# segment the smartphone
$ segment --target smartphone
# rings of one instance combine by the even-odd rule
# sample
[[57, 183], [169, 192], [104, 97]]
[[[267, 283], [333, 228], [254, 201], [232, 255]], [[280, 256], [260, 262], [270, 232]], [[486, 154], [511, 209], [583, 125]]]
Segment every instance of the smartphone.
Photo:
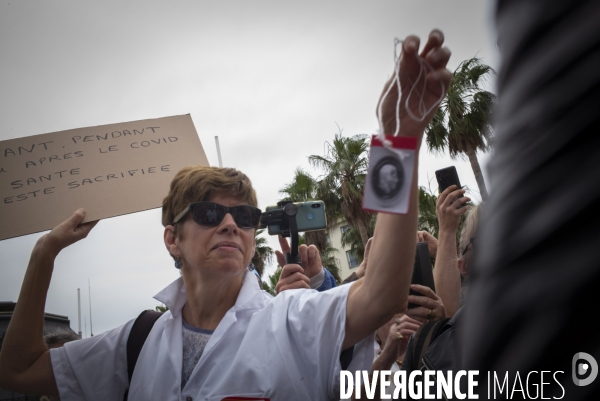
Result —
[[[429, 287], [435, 292], [435, 288], [433, 276], [433, 269], [429, 252], [428, 245], [425, 241], [417, 243], [416, 254], [411, 284], [417, 284]], [[423, 296], [424, 295], [410, 289], [409, 295]], [[408, 309], [422, 306], [417, 304], [408, 303]]]
[[[323, 201], [317, 201], [294, 202], [298, 209], [296, 217], [297, 226], [299, 232], [314, 231], [322, 230], [326, 229], [327, 225], [325, 213], [325, 207]], [[282, 230], [279, 224], [274, 225], [268, 225], [268, 235], [276, 235], [281, 234], [285, 236], [289, 235], [289, 230]], [[265, 214], [275, 210], [279, 210], [282, 208], [276, 205], [267, 206]]]
[[458, 190], [461, 186], [456, 169], [453, 165], [449, 167], [445, 168], [435, 171], [436, 178], [438, 183], [439, 193], [441, 193], [451, 185], [456, 185]]

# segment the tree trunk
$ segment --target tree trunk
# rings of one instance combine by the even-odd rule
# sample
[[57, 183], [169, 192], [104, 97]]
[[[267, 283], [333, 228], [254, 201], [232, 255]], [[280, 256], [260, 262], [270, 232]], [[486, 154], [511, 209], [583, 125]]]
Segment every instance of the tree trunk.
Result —
[[489, 197], [488, 194], [481, 169], [476, 154], [475, 150], [470, 146], [468, 146], [466, 152], [468, 157], [478, 185], [482, 201], [487, 201]]
[[366, 248], [366, 246], [368, 239], [368, 234], [367, 227], [365, 223], [362, 219], [359, 219], [357, 223], [358, 227], [364, 247]]

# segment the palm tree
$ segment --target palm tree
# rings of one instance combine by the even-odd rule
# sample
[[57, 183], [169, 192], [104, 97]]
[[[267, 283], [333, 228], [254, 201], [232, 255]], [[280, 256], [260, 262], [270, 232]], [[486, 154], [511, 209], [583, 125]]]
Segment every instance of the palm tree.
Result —
[[263, 281], [263, 289], [267, 292], [274, 296], [276, 296], [276, 288], [277, 282], [278, 282], [282, 271], [282, 267], [280, 266], [279, 266], [272, 275], [268, 277], [268, 279]]
[[262, 277], [264, 270], [265, 265], [272, 263], [274, 252], [272, 248], [268, 246], [267, 238], [260, 236], [264, 231], [264, 228], [256, 231], [256, 243], [255, 254], [252, 259], [252, 263], [259, 274]]
[[283, 200], [291, 200], [295, 202], [313, 200], [316, 193], [317, 182], [310, 174], [301, 168], [297, 168], [294, 173], [294, 177], [291, 183], [287, 184], [278, 191], [285, 196]]
[[490, 138], [492, 133], [491, 118], [492, 108], [495, 102], [496, 96], [488, 91], [482, 90], [482, 85], [489, 76], [494, 76], [495, 72], [492, 68], [482, 63], [479, 58], [472, 58], [461, 63], [455, 71], [448, 92], [435, 115], [426, 130], [426, 142], [430, 151], [437, 152], [443, 152], [447, 146], [451, 158], [455, 159], [459, 156], [467, 156], [470, 162], [483, 200], [487, 199], [488, 195], [481, 169], [476, 154], [477, 150], [486, 151], [490, 149]]
[[334, 210], [339, 210], [350, 226], [358, 227], [362, 241], [365, 246], [368, 239], [368, 231], [367, 226], [372, 214], [362, 209], [362, 200], [368, 163], [367, 154], [368, 144], [366, 135], [359, 135], [349, 138], [341, 136], [341, 131], [335, 137], [332, 144], [327, 143], [327, 151], [325, 156], [319, 156], [315, 155], [309, 156], [309, 162], [314, 166], [322, 169], [324, 174], [319, 181], [317, 193], [330, 203], [329, 207]]

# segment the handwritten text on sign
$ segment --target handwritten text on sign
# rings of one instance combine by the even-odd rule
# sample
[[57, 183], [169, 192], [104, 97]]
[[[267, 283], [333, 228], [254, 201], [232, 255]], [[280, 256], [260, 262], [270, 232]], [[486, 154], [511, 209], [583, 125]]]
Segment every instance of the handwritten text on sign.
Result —
[[9, 140], [0, 143], [0, 240], [50, 229], [68, 217], [78, 208], [83, 207], [87, 210], [86, 221], [94, 220], [159, 207], [167, 193], [171, 179], [183, 167], [189, 165], [209, 165], [189, 115], [178, 116], [84, 128]]

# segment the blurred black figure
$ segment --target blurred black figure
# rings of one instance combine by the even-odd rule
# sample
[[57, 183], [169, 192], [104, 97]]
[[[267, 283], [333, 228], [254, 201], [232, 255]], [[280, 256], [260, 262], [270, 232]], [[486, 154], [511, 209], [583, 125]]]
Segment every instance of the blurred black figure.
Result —
[[[545, 373], [543, 398], [553, 397], [571, 400], [599, 399], [600, 377], [587, 386], [576, 386], [572, 376], [575, 353], [586, 352], [600, 363], [600, 336], [597, 331], [600, 285], [600, 231], [598, 227], [600, 201], [600, 0], [497, 0], [496, 19], [502, 63], [498, 79], [499, 106], [495, 112], [496, 128], [496, 152], [489, 166], [492, 195], [482, 218], [466, 314], [466, 362], [468, 369], [480, 369], [480, 399], [488, 397], [485, 380], [488, 371], [495, 371], [501, 379], [509, 371], [508, 390], [495, 398], [508, 398], [515, 382], [515, 372], [519, 371], [523, 386], [528, 372], [538, 371], [529, 381], [529, 398], [536, 396], [532, 381], [540, 385], [540, 371], [564, 371], [555, 376]], [[578, 369], [590, 367], [581, 378], [590, 377], [593, 364], [577, 363]], [[523, 399], [518, 391], [512, 399]]]

